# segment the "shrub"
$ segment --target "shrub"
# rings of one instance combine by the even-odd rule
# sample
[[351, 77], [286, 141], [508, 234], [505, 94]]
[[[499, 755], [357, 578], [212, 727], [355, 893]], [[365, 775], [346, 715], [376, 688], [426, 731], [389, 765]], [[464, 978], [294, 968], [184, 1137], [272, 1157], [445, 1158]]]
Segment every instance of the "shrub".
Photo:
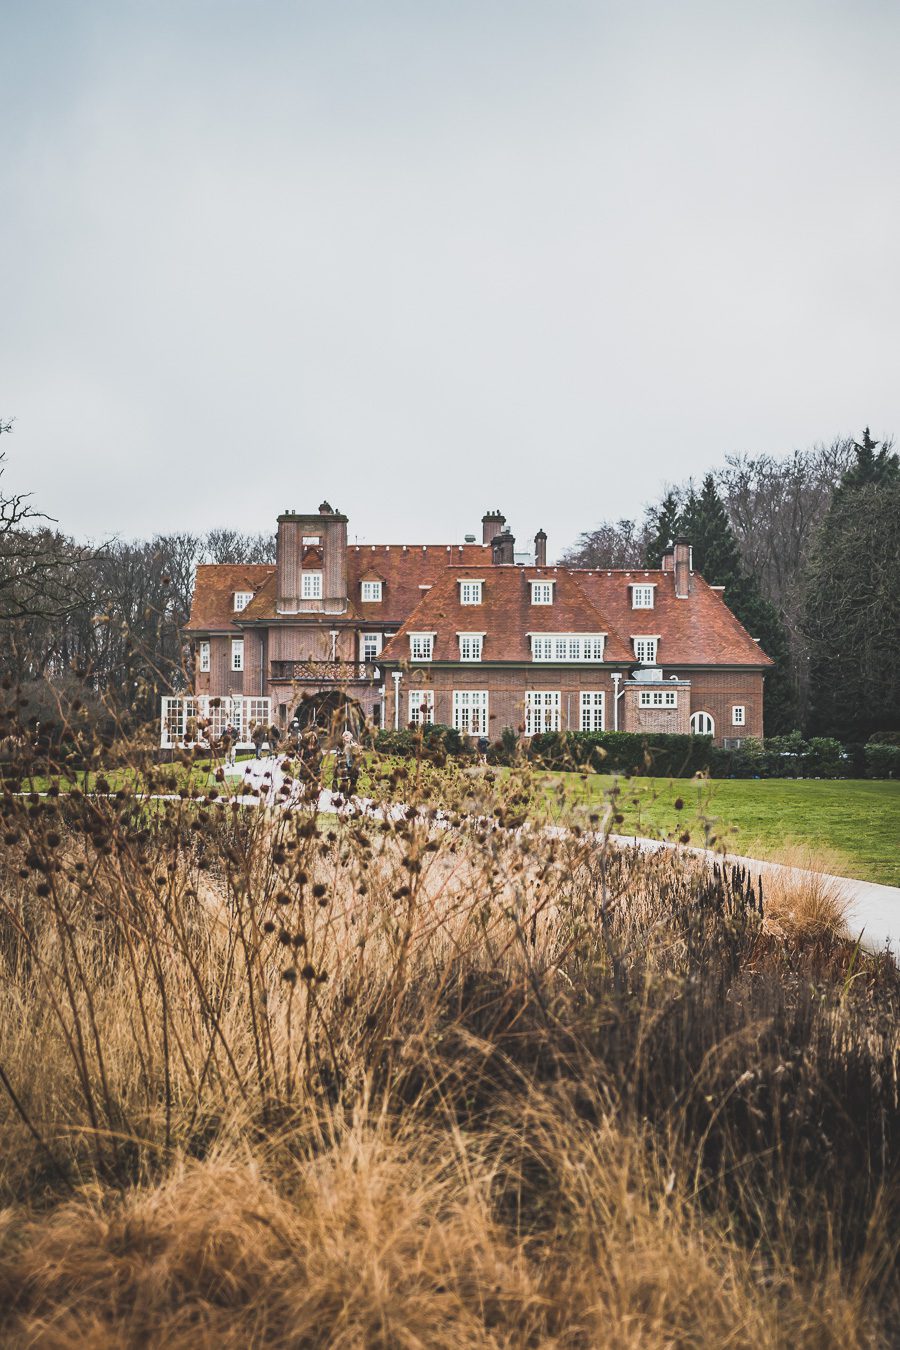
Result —
[[582, 768], [602, 772], [619, 772], [631, 775], [650, 774], [658, 776], [685, 777], [709, 770], [712, 749], [712, 737], [665, 733], [652, 734], [620, 732], [547, 732], [531, 737], [528, 753], [531, 760], [549, 768], [560, 769]]
[[868, 737], [868, 744], [872, 745], [887, 746], [900, 746], [900, 731], [894, 730], [882, 731], [874, 733]]
[[900, 778], [900, 745], [886, 744], [868, 744], [865, 748], [866, 774], [868, 778]]
[[380, 730], [374, 738], [374, 748], [378, 753], [412, 758], [421, 756], [432, 761], [442, 760], [446, 755], [462, 756], [473, 753], [474, 747], [469, 746], [456, 728], [439, 724], [426, 724], [422, 729], [408, 728], [396, 731]]

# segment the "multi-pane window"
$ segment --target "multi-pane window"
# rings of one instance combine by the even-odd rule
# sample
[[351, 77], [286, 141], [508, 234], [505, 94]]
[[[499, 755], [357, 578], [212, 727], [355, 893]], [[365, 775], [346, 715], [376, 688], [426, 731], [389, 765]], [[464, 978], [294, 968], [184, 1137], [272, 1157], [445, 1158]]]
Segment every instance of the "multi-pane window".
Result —
[[409, 724], [416, 726], [434, 723], [434, 691], [429, 689], [409, 691]]
[[466, 633], [460, 632], [458, 636], [461, 661], [482, 661], [482, 647], [484, 634], [478, 633]]
[[658, 688], [640, 690], [639, 706], [646, 708], [653, 707], [677, 707], [677, 691], [672, 689]]
[[305, 600], [322, 598], [322, 571], [304, 570], [301, 575], [301, 598]]
[[244, 640], [241, 638], [231, 640], [231, 669], [234, 671], [242, 671], [244, 668]]
[[199, 645], [199, 668], [201, 672], [209, 672], [211, 667], [210, 652], [210, 641], [201, 641]]
[[553, 583], [548, 581], [531, 581], [531, 603], [534, 605], [551, 605], [553, 602]]
[[632, 586], [632, 608], [637, 609], [652, 609], [654, 606], [654, 585], [637, 584]]
[[602, 661], [604, 657], [604, 635], [600, 634], [585, 635], [573, 634], [544, 635], [533, 634], [531, 638], [533, 660], [558, 662], [577, 661]]
[[382, 599], [382, 581], [363, 581], [361, 584], [361, 598], [363, 602], [380, 602]]
[[542, 732], [559, 730], [560, 722], [561, 695], [559, 691], [527, 691], [525, 706], [525, 734], [529, 736]]
[[463, 605], [480, 605], [482, 602], [482, 588], [483, 584], [481, 580], [461, 580], [459, 584], [460, 586], [460, 603]]
[[732, 712], [732, 721], [734, 726], [745, 726], [745, 705], [733, 705]]
[[431, 661], [433, 656], [433, 649], [434, 633], [409, 633], [410, 645], [410, 658], [414, 661]]
[[254, 596], [252, 591], [238, 591], [234, 593], [234, 611], [239, 612], [246, 608]]
[[382, 646], [382, 633], [363, 633], [361, 639], [361, 651], [363, 661], [370, 662], [375, 661], [380, 654]]
[[605, 723], [605, 696], [603, 691], [582, 691], [580, 695], [580, 729], [586, 732], [603, 730]]
[[635, 636], [633, 640], [635, 657], [639, 663], [652, 665], [656, 663], [657, 655], [658, 636]]
[[466, 690], [455, 690], [453, 694], [453, 727], [462, 732], [480, 736], [486, 735], [488, 728], [488, 691]]
[[690, 727], [691, 733], [696, 734], [713, 735], [715, 731], [714, 720], [711, 715], [704, 711], [699, 711], [692, 714], [690, 720]]

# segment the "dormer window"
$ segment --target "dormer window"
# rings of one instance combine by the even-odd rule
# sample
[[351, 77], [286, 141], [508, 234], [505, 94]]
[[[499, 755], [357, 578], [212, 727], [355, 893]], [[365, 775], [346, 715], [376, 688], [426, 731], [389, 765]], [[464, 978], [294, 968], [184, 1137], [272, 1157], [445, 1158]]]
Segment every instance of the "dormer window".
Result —
[[412, 661], [421, 662], [430, 662], [433, 658], [433, 651], [434, 633], [411, 633], [409, 634], [410, 648], [410, 657]]
[[305, 600], [322, 599], [322, 571], [304, 570], [301, 575], [301, 598]]
[[553, 581], [531, 581], [531, 603], [534, 605], [552, 605], [553, 601]]
[[466, 662], [481, 662], [484, 633], [469, 633], [459, 632], [458, 635], [460, 654], [460, 660]]
[[239, 612], [245, 609], [253, 597], [253, 592], [249, 591], [238, 591], [234, 593], [233, 602], [234, 612]]
[[361, 598], [363, 603], [373, 603], [382, 601], [382, 582], [379, 580], [372, 580], [361, 582]]
[[644, 665], [655, 665], [657, 661], [658, 636], [634, 636], [633, 641], [634, 652], [636, 661]]
[[480, 605], [482, 602], [482, 592], [483, 584], [482, 580], [460, 580], [459, 584], [460, 588], [460, 601], [461, 605]]
[[632, 592], [632, 609], [654, 609], [654, 599], [655, 585], [651, 584], [633, 584], [631, 588]]

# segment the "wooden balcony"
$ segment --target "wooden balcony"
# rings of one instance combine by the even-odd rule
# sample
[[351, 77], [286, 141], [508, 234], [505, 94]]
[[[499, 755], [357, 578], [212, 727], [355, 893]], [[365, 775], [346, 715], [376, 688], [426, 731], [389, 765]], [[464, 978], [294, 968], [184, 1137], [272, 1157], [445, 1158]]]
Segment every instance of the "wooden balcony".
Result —
[[372, 662], [337, 660], [305, 660], [273, 660], [270, 664], [270, 679], [275, 682], [281, 682], [322, 685], [344, 685], [364, 683], [372, 683], [377, 677], [377, 665]]

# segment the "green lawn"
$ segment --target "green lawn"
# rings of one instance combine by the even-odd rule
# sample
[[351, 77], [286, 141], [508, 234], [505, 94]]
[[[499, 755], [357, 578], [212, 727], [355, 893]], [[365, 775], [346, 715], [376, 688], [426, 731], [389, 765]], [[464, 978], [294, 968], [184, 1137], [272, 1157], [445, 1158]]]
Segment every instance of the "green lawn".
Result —
[[[600, 809], [617, 784], [616, 809], [625, 818], [611, 827], [614, 832], [667, 838], [689, 833], [693, 844], [725, 843], [730, 851], [758, 857], [775, 857], [795, 850], [808, 855], [808, 867], [900, 886], [900, 782], [860, 780], [672, 780], [657, 778], [617, 779], [611, 775], [541, 774], [548, 803], [559, 800], [560, 815], [583, 820]], [[564, 789], [564, 798], [557, 798], [556, 784]], [[674, 807], [679, 798], [683, 809]]]

